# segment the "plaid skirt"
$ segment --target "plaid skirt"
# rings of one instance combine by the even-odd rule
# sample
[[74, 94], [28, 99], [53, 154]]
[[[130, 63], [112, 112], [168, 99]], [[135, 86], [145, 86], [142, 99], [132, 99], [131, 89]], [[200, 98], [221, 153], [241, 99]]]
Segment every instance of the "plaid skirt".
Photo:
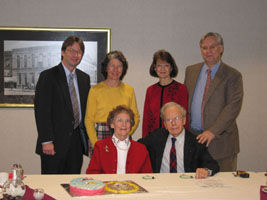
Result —
[[[113, 133], [111, 129], [109, 127], [107, 123], [103, 122], [97, 122], [99, 123], [95, 123], [95, 127], [98, 141], [99, 140], [103, 140], [101, 139], [112, 137]], [[89, 157], [91, 157], [93, 153], [93, 147], [90, 141], [89, 144]]]

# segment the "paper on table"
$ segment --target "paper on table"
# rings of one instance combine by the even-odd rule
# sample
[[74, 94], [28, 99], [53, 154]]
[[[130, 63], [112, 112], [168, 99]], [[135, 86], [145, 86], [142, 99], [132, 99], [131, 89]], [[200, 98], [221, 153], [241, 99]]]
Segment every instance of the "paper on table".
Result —
[[198, 186], [202, 187], [217, 188], [231, 188], [231, 186], [226, 186], [221, 179], [212, 179], [206, 178], [208, 179], [200, 179], [196, 181], [198, 182], [196, 182]]

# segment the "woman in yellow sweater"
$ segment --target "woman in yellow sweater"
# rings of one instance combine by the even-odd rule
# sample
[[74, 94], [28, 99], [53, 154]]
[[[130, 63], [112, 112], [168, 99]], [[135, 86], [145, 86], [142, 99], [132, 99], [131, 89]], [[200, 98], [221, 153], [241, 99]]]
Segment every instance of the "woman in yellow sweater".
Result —
[[125, 75], [127, 71], [128, 67], [128, 63], [122, 52], [118, 51], [112, 51], [106, 55], [102, 63], [101, 72], [105, 79], [104, 81], [99, 83], [91, 88], [88, 96], [87, 103], [86, 113], [85, 118], [85, 124], [86, 128], [89, 138], [90, 142], [89, 147], [89, 155], [93, 154], [92, 153], [92, 149], [97, 141], [112, 136], [112, 133], [107, 123], [107, 119], [109, 112], [119, 105], [124, 105], [130, 108], [134, 112], [136, 124], [133, 127], [130, 133], [130, 135], [135, 131], [138, 125], [139, 121], [139, 117], [134, 90], [131, 86], [126, 84], [121, 81]]

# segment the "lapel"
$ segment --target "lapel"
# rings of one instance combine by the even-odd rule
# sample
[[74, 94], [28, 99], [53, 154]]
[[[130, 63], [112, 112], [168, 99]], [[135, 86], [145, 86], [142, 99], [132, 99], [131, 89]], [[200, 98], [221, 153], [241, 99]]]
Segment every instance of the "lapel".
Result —
[[163, 155], [166, 144], [169, 134], [169, 132], [165, 129], [162, 128], [162, 136], [160, 140], [159, 141], [159, 146], [157, 148], [159, 149], [160, 155], [164, 156]]
[[81, 72], [79, 71], [80, 70], [76, 68], [76, 73], [78, 86], [79, 92], [80, 101], [82, 116], [83, 118], [85, 113], [84, 112], [85, 110], [84, 105], [86, 105], [86, 102], [84, 102], [85, 99], [83, 95], [84, 95], [83, 84], [84, 86], [81, 74]]
[[193, 140], [192, 139], [188, 133], [188, 132], [185, 128], [185, 133], [184, 150], [184, 168], [186, 173], [188, 170], [189, 167], [190, 169], [192, 159], [194, 155], [193, 156], [194, 152], [194, 148], [195, 149]]
[[102, 144], [104, 144], [103, 149], [103, 150], [109, 154], [112, 154], [111, 158], [113, 155], [117, 155], [117, 152], [116, 147], [113, 142], [112, 137], [111, 137], [104, 143]]
[[76, 68], [77, 81], [78, 85], [80, 100], [81, 110], [82, 114], [82, 118], [84, 118], [86, 109], [87, 99], [89, 91], [91, 86], [90, 85], [90, 76], [87, 76], [83, 74], [85, 73]]
[[[112, 137], [110, 137], [105, 144], [104, 149], [102, 149], [106, 152], [105, 156], [106, 154], [105, 160], [109, 162], [105, 163], [108, 165], [106, 166], [111, 166], [111, 169], [115, 169], [115, 173], [117, 170], [117, 151], [116, 147], [113, 142]], [[114, 157], [116, 161], [116, 162], [113, 161]]]
[[71, 100], [69, 92], [68, 84], [64, 69], [63, 70], [63, 66], [61, 63], [56, 67], [58, 68], [58, 72], [57, 77], [56, 77], [62, 90], [64, 98], [63, 98], [66, 102], [67, 109], [69, 110], [72, 117], [73, 117], [73, 113]]
[[205, 106], [206, 104], [218, 85], [223, 81], [225, 76], [224, 69], [225, 69], [224, 67], [224, 63], [221, 62], [221, 66], [220, 64], [219, 68], [210, 84], [206, 98], [205, 102]]
[[164, 128], [161, 128], [159, 133], [156, 133], [161, 135], [162, 136], [158, 137], [159, 139], [158, 143], [155, 143], [159, 146], [153, 148], [156, 148], [156, 152], [159, 152], [155, 154], [156, 158], [155, 157], [156, 161], [156, 169], [159, 173], [160, 171], [163, 155], [165, 148], [168, 136], [169, 136], [169, 132]]

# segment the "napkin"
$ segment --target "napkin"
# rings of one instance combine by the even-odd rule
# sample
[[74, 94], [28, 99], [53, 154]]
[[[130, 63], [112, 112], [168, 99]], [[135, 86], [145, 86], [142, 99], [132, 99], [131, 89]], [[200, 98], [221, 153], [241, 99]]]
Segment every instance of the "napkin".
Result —
[[262, 186], [260, 188], [260, 200], [267, 200], [267, 193], [262, 191], [263, 188], [266, 187], [267, 187], [267, 186]]
[[[23, 200], [34, 200], [33, 193], [34, 190], [30, 188], [30, 187], [26, 185], [26, 191], [24, 195]], [[43, 200], [56, 200], [54, 198], [46, 194], [45, 193]]]

